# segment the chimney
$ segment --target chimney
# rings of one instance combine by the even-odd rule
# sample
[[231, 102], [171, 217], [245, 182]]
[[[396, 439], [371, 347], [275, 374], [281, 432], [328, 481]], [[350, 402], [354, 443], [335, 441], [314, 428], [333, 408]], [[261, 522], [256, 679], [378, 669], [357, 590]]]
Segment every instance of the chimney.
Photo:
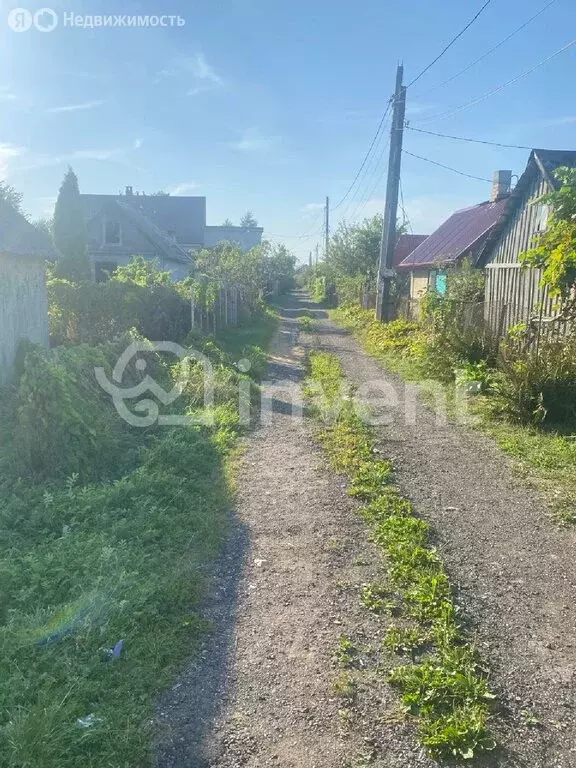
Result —
[[512, 183], [512, 170], [499, 170], [494, 172], [492, 189], [491, 202], [494, 202], [502, 199], [510, 194]]
[[133, 187], [131, 186], [126, 186], [125, 189], [125, 194], [127, 197], [133, 195]]

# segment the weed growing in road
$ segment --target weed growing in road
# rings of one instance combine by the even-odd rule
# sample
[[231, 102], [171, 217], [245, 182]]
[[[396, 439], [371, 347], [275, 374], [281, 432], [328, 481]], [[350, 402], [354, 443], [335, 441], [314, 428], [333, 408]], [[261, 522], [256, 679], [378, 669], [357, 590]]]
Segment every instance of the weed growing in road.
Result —
[[[334, 468], [350, 477], [350, 494], [367, 502], [360, 512], [370, 527], [372, 540], [385, 555], [388, 565], [389, 587], [366, 583], [361, 592], [362, 603], [379, 614], [387, 609], [392, 589], [404, 598], [407, 614], [421, 624], [418, 629], [404, 630], [392, 626], [384, 642], [388, 647], [412, 654], [413, 663], [394, 669], [389, 681], [400, 690], [405, 711], [420, 718], [420, 739], [433, 757], [469, 759], [480, 751], [494, 749], [495, 743], [488, 731], [493, 695], [489, 689], [486, 670], [482, 666], [473, 647], [468, 644], [460, 626], [458, 608], [454, 603], [448, 578], [441, 560], [429, 542], [428, 524], [415, 516], [410, 501], [402, 496], [393, 483], [391, 463], [374, 456], [374, 436], [369, 427], [355, 414], [350, 402], [343, 401], [337, 418], [321, 435], [321, 441]], [[330, 354], [313, 352], [310, 356], [310, 374], [314, 383], [336, 399], [342, 390], [343, 376], [338, 360]], [[348, 659], [348, 639], [341, 639], [343, 658]], [[427, 652], [417, 659], [419, 648]]]
[[359, 650], [351, 640], [347, 636], [342, 635], [334, 652], [334, 658], [339, 664], [345, 668], [356, 666], [359, 660]]
[[299, 325], [300, 331], [307, 333], [312, 333], [315, 327], [314, 323], [311, 317], [307, 316], [299, 317]]
[[349, 673], [343, 673], [333, 681], [333, 687], [334, 693], [346, 701], [352, 702], [355, 700], [357, 693], [357, 683]]
[[362, 586], [361, 595], [361, 601], [365, 607], [375, 613], [379, 614], [392, 613], [396, 608], [396, 603], [391, 597], [389, 590], [385, 587], [377, 584], [366, 584]]

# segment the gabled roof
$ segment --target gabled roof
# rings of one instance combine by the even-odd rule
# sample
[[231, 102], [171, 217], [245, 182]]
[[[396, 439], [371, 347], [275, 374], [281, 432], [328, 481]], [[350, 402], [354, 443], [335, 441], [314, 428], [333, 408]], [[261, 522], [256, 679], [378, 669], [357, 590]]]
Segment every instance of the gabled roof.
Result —
[[166, 232], [164, 232], [151, 221], [145, 214], [123, 201], [116, 200], [116, 205], [139, 231], [143, 234], [150, 243], [167, 257], [173, 260], [188, 263], [192, 263], [192, 259], [188, 252], [172, 241]]
[[484, 266], [488, 262], [496, 244], [509, 219], [519, 207], [536, 174], [541, 174], [547, 182], [551, 191], [561, 185], [554, 175], [554, 171], [561, 167], [576, 167], [576, 151], [568, 150], [551, 150], [533, 149], [530, 154], [526, 168], [512, 192], [509, 199], [509, 203], [504, 214], [492, 231], [486, 241], [479, 259], [479, 264]]
[[202, 196], [167, 196], [128, 194], [115, 195], [81, 194], [81, 199], [84, 207], [86, 218], [89, 220], [101, 213], [103, 209], [116, 203], [122, 203], [136, 211], [167, 236], [173, 234], [177, 242], [185, 246], [202, 245], [206, 220], [206, 198]]
[[4, 200], [0, 199], [0, 254], [7, 254], [22, 258], [41, 261], [57, 257], [51, 241], [46, 234], [32, 225], [27, 219]]
[[427, 239], [427, 235], [403, 234], [399, 236], [394, 253], [394, 267], [396, 267], [405, 259], [420, 245]]
[[440, 264], [453, 263], [468, 255], [477, 256], [490, 233], [500, 220], [507, 208], [509, 198], [504, 198], [495, 202], [484, 202], [474, 206], [457, 211], [448, 219], [406, 258], [399, 265], [400, 270], [421, 267], [430, 267]]

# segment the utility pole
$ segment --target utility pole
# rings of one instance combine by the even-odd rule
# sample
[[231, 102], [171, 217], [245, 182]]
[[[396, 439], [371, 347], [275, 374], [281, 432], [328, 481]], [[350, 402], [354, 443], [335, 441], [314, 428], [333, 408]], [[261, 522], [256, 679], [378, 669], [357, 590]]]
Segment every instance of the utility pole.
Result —
[[319, 258], [319, 246], [320, 245], [316, 244], [315, 249], [315, 265], [318, 266]]
[[326, 197], [325, 214], [325, 260], [328, 260], [329, 247], [330, 227], [330, 201], [328, 196]]
[[387, 322], [391, 317], [390, 295], [391, 291], [391, 282], [394, 276], [394, 255], [396, 244], [397, 215], [401, 165], [406, 102], [406, 88], [403, 84], [403, 65], [398, 65], [397, 70], [393, 110], [386, 196], [378, 274], [376, 306], [376, 319]]
[[312, 257], [312, 251], [310, 251], [309, 254], [309, 268], [311, 269], [313, 264]]

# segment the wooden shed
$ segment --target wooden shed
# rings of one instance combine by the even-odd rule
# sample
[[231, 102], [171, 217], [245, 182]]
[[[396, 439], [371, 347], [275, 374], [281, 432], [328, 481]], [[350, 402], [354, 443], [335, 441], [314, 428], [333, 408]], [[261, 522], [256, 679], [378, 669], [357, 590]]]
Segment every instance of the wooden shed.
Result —
[[495, 332], [502, 333], [520, 323], [528, 323], [536, 317], [540, 320], [552, 319], [555, 313], [554, 302], [550, 298], [546, 289], [541, 287], [541, 270], [523, 267], [520, 261], [520, 254], [532, 248], [539, 234], [546, 230], [549, 212], [547, 206], [541, 202], [542, 196], [559, 186], [553, 172], [560, 167], [576, 167], [576, 151], [546, 150], [534, 149], [530, 155], [527, 166], [511, 195], [505, 215], [492, 232], [479, 262], [486, 270], [485, 318]]
[[15, 355], [21, 341], [25, 339], [47, 347], [49, 339], [47, 297], [45, 271], [45, 260], [55, 256], [50, 239], [31, 224], [7, 202], [0, 198], [0, 383], [5, 383], [11, 377]]

